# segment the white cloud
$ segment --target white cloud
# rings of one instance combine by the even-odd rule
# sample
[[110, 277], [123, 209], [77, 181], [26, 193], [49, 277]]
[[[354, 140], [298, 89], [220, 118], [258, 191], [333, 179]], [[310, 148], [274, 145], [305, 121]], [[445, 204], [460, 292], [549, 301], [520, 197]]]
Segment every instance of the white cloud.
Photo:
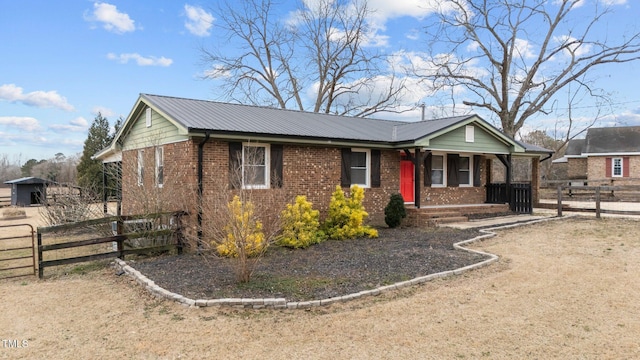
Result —
[[57, 132], [83, 132], [87, 130], [89, 126], [88, 121], [82, 117], [77, 118], [72, 120], [67, 124], [54, 124], [49, 126], [49, 130], [50, 129]]
[[91, 15], [85, 15], [85, 20], [92, 21], [96, 21], [102, 23], [102, 26], [108, 31], [120, 34], [128, 32], [132, 32], [136, 30], [135, 21], [130, 18], [128, 14], [119, 12], [116, 6], [111, 4], [96, 2], [94, 5], [94, 9]]
[[573, 53], [577, 57], [579, 57], [589, 53], [592, 49], [592, 46], [589, 44], [584, 44], [579, 41], [575, 38], [567, 35], [559, 36], [553, 38], [557, 43], [565, 48], [564, 52], [567, 56], [571, 56]]
[[57, 108], [68, 111], [73, 111], [74, 107], [67, 102], [66, 98], [60, 95], [55, 91], [36, 91], [25, 94], [22, 88], [17, 86], [14, 84], [5, 84], [0, 86], [0, 100], [6, 100], [10, 102], [19, 102], [29, 106], [33, 106], [41, 108]]
[[96, 115], [99, 113], [104, 117], [108, 118], [114, 116], [115, 114], [116, 113], [112, 110], [111, 109], [100, 106], [96, 106], [92, 109], [91, 113], [95, 115]]
[[537, 56], [536, 55], [533, 50], [533, 46], [531, 44], [528, 40], [516, 38], [514, 52], [519, 55], [523, 58], [528, 59], [534, 58]]
[[113, 53], [106, 54], [108, 59], [117, 61], [120, 63], [125, 64], [132, 60], [136, 62], [140, 66], [160, 66], [167, 67], [172, 64], [173, 60], [169, 58], [161, 57], [160, 58], [152, 56], [144, 57], [139, 54], [135, 53], [128, 53], [117, 55]]
[[0, 119], [0, 124], [10, 127], [16, 128], [23, 131], [32, 132], [40, 130], [40, 126], [38, 120], [34, 118], [30, 117], [2, 116]]
[[606, 5], [622, 5], [627, 4], [628, 0], [601, 0], [602, 3]]
[[217, 65], [213, 65], [211, 69], [204, 71], [203, 76], [208, 79], [224, 78], [228, 78], [232, 76], [231, 72], [227, 69], [221, 64], [215, 64]]
[[185, 4], [184, 8], [187, 18], [185, 26], [190, 33], [194, 35], [203, 37], [210, 35], [210, 30], [212, 26], [215, 19], [212, 15], [200, 7], [191, 5]]
[[[573, 9], [575, 9], [585, 5], [586, 1], [587, 0], [579, 0], [573, 5]], [[554, 5], [559, 6], [563, 4], [561, 3], [565, 0], [554, 0], [553, 3]], [[614, 1], [620, 1], [618, 0], [602, 0], [604, 3]], [[621, 1], [625, 1], [627, 0], [623, 0]]]

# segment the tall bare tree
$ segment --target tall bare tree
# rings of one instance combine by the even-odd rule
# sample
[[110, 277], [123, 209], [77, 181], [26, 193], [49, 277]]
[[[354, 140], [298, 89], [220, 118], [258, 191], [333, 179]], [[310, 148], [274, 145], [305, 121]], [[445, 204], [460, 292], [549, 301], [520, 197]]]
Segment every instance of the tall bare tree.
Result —
[[397, 112], [397, 105], [405, 88], [404, 80], [395, 76], [389, 61], [370, 44], [372, 32], [367, 21], [371, 13], [365, 0], [348, 1], [344, 0], [321, 0], [310, 2], [300, 2], [300, 7], [286, 19], [277, 16], [277, 4], [269, 0], [248, 0], [221, 6], [217, 14], [222, 28], [226, 30], [229, 43], [221, 43], [209, 48], [202, 48], [203, 61], [210, 69], [206, 76], [222, 81], [226, 96], [229, 100], [289, 109], [357, 116], [365, 116], [380, 112]]
[[596, 78], [593, 70], [607, 64], [620, 64], [640, 59], [640, 34], [636, 31], [619, 38], [612, 38], [599, 26], [613, 10], [602, 1], [571, 0], [449, 0], [441, 3], [438, 22], [427, 30], [431, 40], [430, 73], [422, 72], [423, 78], [431, 81], [435, 88], [454, 87], [464, 87], [470, 96], [462, 102], [466, 105], [487, 110], [495, 114], [500, 120], [503, 130], [510, 135], [514, 136], [529, 118], [537, 114], [549, 115], [557, 109], [556, 96], [560, 90], [573, 86], [572, 93], [582, 92], [599, 100], [607, 100], [609, 94], [594, 87]]

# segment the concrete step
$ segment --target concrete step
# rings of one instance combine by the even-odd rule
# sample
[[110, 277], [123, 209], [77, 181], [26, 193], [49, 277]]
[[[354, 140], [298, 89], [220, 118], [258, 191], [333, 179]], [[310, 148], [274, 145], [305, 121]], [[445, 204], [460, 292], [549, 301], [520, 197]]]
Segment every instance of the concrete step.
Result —
[[433, 223], [433, 225], [437, 226], [437, 225], [453, 223], [460, 222], [467, 222], [468, 218], [465, 216], [459, 216], [455, 217], [448, 217], [444, 218], [430, 219], [429, 221]]

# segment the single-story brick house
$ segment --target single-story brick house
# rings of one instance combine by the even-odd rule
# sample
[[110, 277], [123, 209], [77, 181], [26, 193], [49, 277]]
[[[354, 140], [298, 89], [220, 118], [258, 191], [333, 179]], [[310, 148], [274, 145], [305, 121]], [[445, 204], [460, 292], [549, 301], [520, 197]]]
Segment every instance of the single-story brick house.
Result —
[[[537, 199], [539, 158], [550, 155], [551, 151], [515, 141], [478, 116], [469, 115], [422, 121], [408, 122], [349, 117], [154, 95], [141, 94], [110, 147], [94, 156], [104, 162], [122, 162], [122, 211], [126, 214], [136, 213], [141, 200], [148, 200], [153, 191], [176, 195], [175, 210], [198, 211], [198, 201], [205, 203], [216, 197], [221, 184], [233, 188], [229, 178], [234, 166], [241, 166], [243, 175], [247, 169], [257, 170], [256, 175], [242, 178], [239, 186], [266, 192], [278, 189], [286, 191], [290, 199], [299, 194], [305, 195], [322, 214], [326, 214], [331, 194], [339, 184], [347, 191], [351, 185], [357, 184], [365, 188], [365, 205], [372, 223], [383, 224], [384, 208], [392, 194], [400, 192], [409, 208], [476, 205], [483, 206], [487, 201], [487, 184], [491, 182], [489, 167], [494, 159], [498, 159], [510, 170], [511, 156], [531, 157], [534, 176], [531, 181], [535, 203]], [[250, 160], [246, 155], [250, 149], [257, 156]], [[206, 221], [207, 214], [199, 214], [199, 221]]]
[[567, 145], [564, 157], [553, 161], [554, 165], [566, 164], [568, 178], [574, 183], [589, 183], [589, 185], [611, 184], [618, 185], [640, 185], [640, 126], [629, 126], [625, 127], [589, 128], [584, 139], [571, 139]]

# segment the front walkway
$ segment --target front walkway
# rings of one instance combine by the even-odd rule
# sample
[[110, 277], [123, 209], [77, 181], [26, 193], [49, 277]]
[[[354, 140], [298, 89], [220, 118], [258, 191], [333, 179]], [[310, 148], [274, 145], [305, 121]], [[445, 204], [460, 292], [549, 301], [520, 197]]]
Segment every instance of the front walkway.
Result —
[[478, 219], [461, 222], [442, 224], [439, 226], [443, 226], [460, 229], [483, 228], [495, 227], [520, 223], [554, 217], [557, 214], [547, 209], [534, 209], [534, 214], [532, 215], [525, 214], [519, 215], [502, 216], [482, 219]]

